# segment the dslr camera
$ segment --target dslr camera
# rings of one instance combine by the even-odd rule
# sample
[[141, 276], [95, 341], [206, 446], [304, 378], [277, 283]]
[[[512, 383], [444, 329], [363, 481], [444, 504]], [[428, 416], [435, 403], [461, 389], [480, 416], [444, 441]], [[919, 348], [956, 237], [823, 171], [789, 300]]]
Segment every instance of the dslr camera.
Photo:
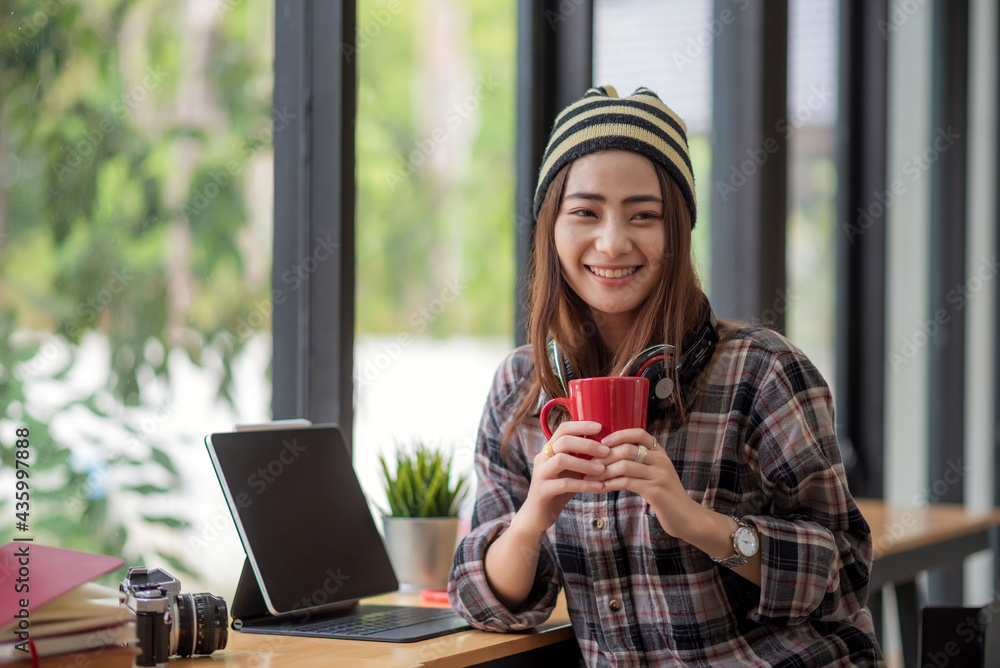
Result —
[[228, 613], [225, 599], [208, 593], [180, 594], [181, 582], [160, 568], [131, 567], [119, 588], [126, 595], [124, 604], [136, 614], [136, 631], [141, 652], [135, 659], [135, 666], [165, 666], [169, 656], [207, 655], [226, 647], [228, 636]]

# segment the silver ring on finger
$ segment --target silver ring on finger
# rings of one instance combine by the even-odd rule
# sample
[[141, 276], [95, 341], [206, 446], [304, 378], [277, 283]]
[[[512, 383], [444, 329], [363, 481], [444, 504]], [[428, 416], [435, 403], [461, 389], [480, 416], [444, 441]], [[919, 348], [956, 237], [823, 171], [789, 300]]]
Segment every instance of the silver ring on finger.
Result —
[[648, 449], [643, 445], [639, 445], [636, 457], [635, 456], [634, 462], [641, 464], [643, 464], [646, 458], [648, 453]]

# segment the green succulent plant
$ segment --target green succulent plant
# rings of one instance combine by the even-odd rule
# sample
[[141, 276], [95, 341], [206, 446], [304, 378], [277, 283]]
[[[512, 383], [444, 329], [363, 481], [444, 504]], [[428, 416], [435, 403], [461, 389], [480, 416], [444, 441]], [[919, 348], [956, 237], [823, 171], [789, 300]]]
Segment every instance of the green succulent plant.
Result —
[[450, 484], [452, 459], [419, 442], [411, 453], [401, 449], [397, 452], [395, 477], [391, 474], [385, 455], [379, 457], [384, 476], [390, 511], [389, 515], [393, 517], [426, 518], [435, 517], [454, 517], [458, 515], [459, 506], [467, 492], [468, 474], [459, 476], [453, 488]]

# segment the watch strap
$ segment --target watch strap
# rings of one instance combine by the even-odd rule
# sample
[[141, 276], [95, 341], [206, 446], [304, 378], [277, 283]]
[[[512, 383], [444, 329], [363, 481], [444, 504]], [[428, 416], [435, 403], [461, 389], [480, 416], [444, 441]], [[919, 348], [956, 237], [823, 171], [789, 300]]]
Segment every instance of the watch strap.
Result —
[[723, 558], [717, 558], [711, 555], [708, 556], [715, 562], [725, 567], [730, 568], [741, 566], [748, 561], [748, 557], [739, 550], [737, 542], [737, 534], [743, 528], [754, 530], [748, 523], [735, 516], [728, 516], [737, 523], [737, 528], [732, 532], [731, 537], [733, 548], [733, 555]]

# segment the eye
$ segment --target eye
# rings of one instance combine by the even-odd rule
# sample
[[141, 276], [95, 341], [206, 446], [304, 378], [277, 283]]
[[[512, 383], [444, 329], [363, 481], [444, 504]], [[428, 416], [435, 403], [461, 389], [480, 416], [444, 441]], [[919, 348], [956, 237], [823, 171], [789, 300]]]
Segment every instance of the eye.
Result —
[[637, 219], [641, 221], [659, 220], [663, 217], [658, 213], [653, 211], [644, 211], [638, 213], [633, 216], [633, 219]]
[[590, 217], [597, 218], [596, 214], [591, 210], [587, 209], [578, 209], [570, 212], [570, 215], [577, 216], [586, 217]]

